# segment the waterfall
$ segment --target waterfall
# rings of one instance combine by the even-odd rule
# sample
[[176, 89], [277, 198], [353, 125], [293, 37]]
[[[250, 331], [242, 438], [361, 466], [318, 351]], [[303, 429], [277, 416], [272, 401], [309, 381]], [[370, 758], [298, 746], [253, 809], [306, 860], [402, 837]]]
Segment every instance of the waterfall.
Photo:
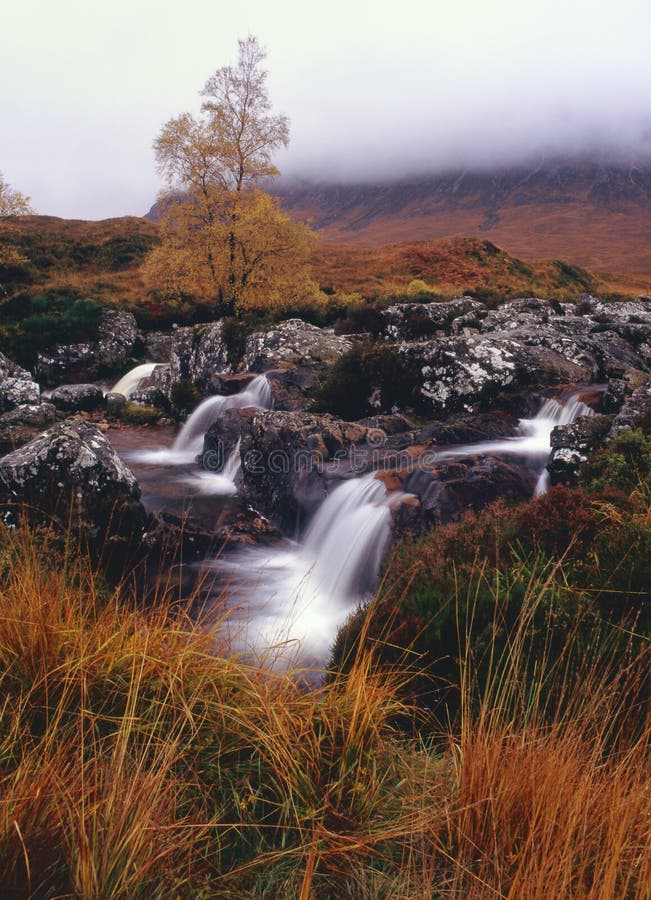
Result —
[[273, 399], [269, 383], [264, 375], [258, 375], [243, 390], [236, 394], [228, 396], [213, 396], [206, 399], [197, 407], [185, 423], [171, 447], [142, 451], [131, 454], [130, 458], [142, 462], [181, 464], [191, 463], [202, 450], [204, 436], [210, 426], [220, 418], [228, 409], [254, 407], [260, 409], [268, 409], [272, 407]]
[[172, 454], [187, 461], [191, 461], [202, 449], [204, 436], [209, 427], [223, 415], [228, 409], [235, 408], [255, 407], [261, 409], [269, 409], [272, 404], [272, 397], [269, 385], [264, 375], [259, 375], [251, 383], [238, 393], [230, 396], [216, 396], [210, 397], [203, 401], [187, 420], [173, 445], [171, 449]]
[[119, 393], [128, 398], [137, 388], [141, 380], [150, 376], [158, 363], [147, 363], [136, 366], [128, 372], [111, 388], [110, 393]]
[[286, 542], [284, 547], [267, 548], [255, 547], [241, 549], [218, 559], [214, 565], [224, 573], [228, 581], [230, 599], [238, 604], [230, 618], [231, 626], [236, 628], [235, 642], [241, 649], [257, 651], [289, 641], [299, 643], [303, 654], [323, 662], [342, 622], [362, 599], [375, 588], [380, 565], [391, 534], [391, 507], [396, 501], [395, 495], [389, 495], [384, 485], [371, 474], [344, 482], [335, 489], [316, 512], [299, 543]]
[[537, 475], [535, 494], [545, 493], [549, 485], [549, 479], [546, 467], [551, 452], [550, 435], [555, 426], [570, 424], [582, 416], [594, 416], [593, 410], [580, 400], [576, 394], [563, 403], [553, 399], [546, 399], [537, 414], [533, 418], [520, 420], [517, 435], [511, 438], [494, 441], [487, 441], [457, 446], [437, 453], [436, 459], [456, 458], [474, 454], [514, 455], [526, 458], [530, 467]]
[[237, 480], [241, 470], [240, 444], [242, 440], [239, 440], [226, 461], [221, 473], [217, 473], [205, 471], [199, 472], [180, 480], [184, 483], [195, 488], [197, 494], [216, 496], [225, 496], [234, 495], [238, 491]]

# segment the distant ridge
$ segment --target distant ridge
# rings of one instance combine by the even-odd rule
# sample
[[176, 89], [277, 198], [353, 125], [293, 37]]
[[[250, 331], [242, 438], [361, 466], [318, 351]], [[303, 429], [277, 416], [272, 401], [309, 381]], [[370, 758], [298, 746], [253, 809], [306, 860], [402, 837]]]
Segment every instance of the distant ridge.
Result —
[[421, 176], [393, 182], [356, 184], [283, 180], [272, 187], [288, 211], [297, 219], [310, 221], [326, 241], [348, 244], [378, 246], [396, 242], [445, 238], [456, 235], [484, 237], [525, 258], [565, 258], [599, 272], [651, 272], [651, 163], [624, 165], [588, 161], [553, 162], [492, 172], [460, 172], [442, 175]]

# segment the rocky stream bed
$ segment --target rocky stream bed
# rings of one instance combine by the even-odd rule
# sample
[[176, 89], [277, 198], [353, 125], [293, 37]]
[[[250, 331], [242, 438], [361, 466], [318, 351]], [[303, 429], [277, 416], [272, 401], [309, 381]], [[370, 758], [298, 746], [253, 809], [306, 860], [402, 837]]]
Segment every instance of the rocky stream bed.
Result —
[[[358, 335], [341, 336], [295, 319], [249, 335], [236, 365], [221, 322], [174, 329], [168, 334], [140, 334], [130, 313], [107, 310], [98, 342], [52, 348], [29, 373], [0, 354], [0, 514], [7, 525], [16, 525], [23, 515], [73, 529], [114, 572], [135, 560], [215, 575], [205, 599], [219, 610], [229, 606], [234, 645], [249, 652], [280, 645], [287, 655], [299, 647], [302, 661], [322, 665], [339, 624], [374, 587], [381, 563], [392, 538], [413, 537], [500, 498], [524, 499], [558, 481], [571, 482], [590, 453], [625, 429], [648, 423], [651, 412], [651, 299], [614, 303], [586, 295], [576, 304], [525, 298], [492, 309], [469, 297], [427, 304], [401, 304], [385, 309], [378, 346], [394, 348], [418, 375], [415, 395], [400, 408], [388, 409], [380, 387], [370, 397], [375, 413], [355, 422], [310, 410], [314, 387], [360, 339]], [[191, 384], [201, 401], [180, 429], [168, 417], [178, 383]], [[159, 409], [163, 424], [123, 425], [119, 415], [126, 403]]]

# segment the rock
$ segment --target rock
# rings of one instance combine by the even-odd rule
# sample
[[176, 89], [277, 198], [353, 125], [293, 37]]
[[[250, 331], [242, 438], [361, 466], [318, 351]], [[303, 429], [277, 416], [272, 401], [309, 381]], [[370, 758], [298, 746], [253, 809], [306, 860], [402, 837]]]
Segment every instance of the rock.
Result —
[[7, 358], [4, 354], [0, 353], [0, 383], [8, 378], [12, 378], [20, 380], [31, 381], [32, 377], [29, 372]]
[[138, 339], [137, 325], [133, 314], [122, 310], [104, 309], [101, 314], [97, 340], [65, 345], [60, 344], [38, 355], [35, 369], [38, 379], [50, 386], [66, 383], [82, 383], [92, 381], [103, 375], [112, 374], [125, 369], [136, 347]]
[[437, 332], [450, 333], [455, 322], [462, 317], [464, 321], [459, 330], [478, 323], [482, 316], [486, 314], [486, 305], [472, 298], [464, 296], [445, 302], [395, 304], [382, 311], [380, 315], [384, 323], [383, 336], [391, 342], [407, 341], [411, 342], [429, 338]]
[[52, 427], [26, 445], [0, 459], [0, 509], [8, 516], [18, 520], [24, 515], [31, 520], [48, 524], [57, 521], [64, 535], [69, 534], [107, 561], [121, 560], [141, 537], [146, 519], [145, 511], [140, 501], [140, 492], [136, 479], [99, 430], [87, 422], [67, 420]]
[[153, 362], [162, 363], [169, 363], [172, 353], [174, 335], [170, 332], [147, 332], [141, 339], [144, 349], [146, 358]]
[[179, 328], [173, 333], [170, 361], [170, 383], [182, 380], [199, 384], [204, 392], [211, 393], [211, 379], [224, 373], [232, 373], [227, 346], [223, 337], [223, 323], [221, 321], [210, 324]]
[[575, 482], [581, 465], [586, 462], [590, 453], [602, 444], [611, 426], [612, 416], [597, 415], [592, 417], [581, 416], [570, 424], [555, 427], [551, 432], [550, 441], [552, 450], [550, 460], [547, 467], [552, 484]]
[[128, 398], [130, 403], [157, 408], [166, 412], [169, 411], [170, 404], [166, 395], [157, 386], [152, 386], [135, 389]]
[[352, 345], [349, 340], [335, 335], [331, 331], [314, 326], [299, 319], [291, 319], [280, 323], [269, 331], [253, 333], [247, 338], [243, 360], [245, 368], [249, 371], [261, 373], [267, 370], [293, 366], [311, 365], [317, 363], [333, 364], [344, 353], [351, 349]]
[[310, 394], [320, 376], [327, 368], [324, 364], [318, 363], [313, 365], [303, 365], [288, 369], [272, 370], [266, 373], [273, 399], [273, 408], [280, 411], [297, 411], [305, 408], [310, 399]]
[[10, 376], [3, 379], [0, 383], [0, 413], [6, 412], [20, 406], [38, 404], [40, 400], [40, 386], [28, 376], [27, 378]]
[[469, 510], [477, 511], [498, 499], [504, 497], [514, 500], [523, 500], [532, 497], [535, 485], [535, 477], [529, 472], [510, 463], [493, 457], [488, 456], [450, 461], [433, 462], [427, 466], [418, 468], [405, 479], [403, 489], [419, 497], [425, 526], [439, 525], [457, 521]]
[[358, 421], [358, 424], [367, 428], [375, 430], [380, 430], [388, 436], [409, 432], [412, 426], [408, 419], [404, 415], [397, 414], [391, 414], [372, 416]]
[[132, 313], [122, 310], [108, 308], [102, 310], [98, 332], [98, 358], [100, 373], [117, 371], [123, 367], [135, 349], [139, 336], [136, 320]]
[[0, 456], [5, 454], [27, 443], [56, 421], [56, 409], [51, 403], [42, 403], [41, 404], [20, 406], [0, 416]]
[[[218, 471], [239, 440], [242, 465], [242, 496], [249, 505], [271, 519], [273, 523], [288, 533], [292, 534], [317, 507], [327, 495], [332, 477], [342, 477], [341, 469], [336, 466], [337, 462], [349, 464], [350, 449], [366, 442], [373, 430], [329, 416], [292, 412], [231, 409], [210, 427], [206, 435], [201, 460], [205, 468]], [[359, 465], [365, 469], [364, 459], [359, 459]]]
[[107, 415], [111, 417], [119, 417], [120, 414], [127, 402], [127, 398], [123, 394], [114, 392], [108, 392], [104, 398]]
[[625, 400], [619, 412], [614, 419], [608, 435], [609, 440], [617, 436], [623, 431], [643, 427], [648, 430], [651, 428], [651, 379], [647, 378], [642, 383], [635, 387]]
[[50, 397], [52, 404], [58, 409], [66, 413], [72, 413], [82, 411], [90, 412], [101, 406], [104, 401], [104, 395], [100, 388], [92, 384], [71, 384], [61, 386], [53, 390]]

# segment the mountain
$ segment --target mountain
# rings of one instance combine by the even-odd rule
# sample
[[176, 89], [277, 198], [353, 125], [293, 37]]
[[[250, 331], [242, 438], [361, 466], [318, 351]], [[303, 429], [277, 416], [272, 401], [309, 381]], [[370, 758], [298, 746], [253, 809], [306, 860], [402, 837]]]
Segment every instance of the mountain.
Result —
[[651, 164], [629, 165], [574, 161], [565, 163], [544, 163], [532, 168], [521, 167], [494, 172], [465, 172], [426, 176], [387, 183], [346, 184], [282, 181], [273, 188], [290, 214], [320, 230], [326, 242], [371, 246], [461, 236], [482, 238], [507, 248], [510, 253], [530, 259], [563, 258], [601, 273], [651, 273]]

